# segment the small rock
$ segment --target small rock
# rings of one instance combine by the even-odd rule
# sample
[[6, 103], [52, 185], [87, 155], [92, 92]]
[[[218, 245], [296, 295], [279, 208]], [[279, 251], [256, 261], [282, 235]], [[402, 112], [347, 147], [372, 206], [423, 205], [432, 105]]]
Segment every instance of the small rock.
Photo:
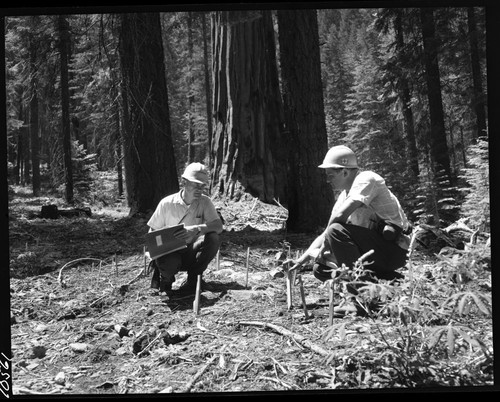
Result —
[[64, 385], [66, 381], [65, 373], [63, 372], [59, 372], [55, 377], [54, 379], [55, 383], [60, 385]]
[[227, 293], [229, 297], [230, 297], [236, 300], [250, 300], [256, 298], [260, 296], [261, 292], [257, 291], [249, 290], [236, 290], [230, 289]]
[[158, 392], [160, 393], [173, 393], [173, 387], [171, 386], [169, 386], [165, 388], [162, 390]]
[[129, 285], [125, 284], [125, 285], [120, 286], [119, 290], [119, 294], [122, 296], [124, 296], [129, 290]]
[[140, 336], [133, 342], [132, 350], [134, 354], [138, 354], [142, 352], [150, 342], [153, 338], [148, 334], [144, 334]]
[[32, 351], [32, 355], [31, 353], [30, 358], [34, 359], [35, 358], [41, 358], [45, 357], [47, 349], [43, 346], [33, 346]]
[[270, 275], [272, 279], [281, 278], [283, 278], [285, 275], [282, 269], [273, 269], [269, 271], [269, 275]]
[[179, 343], [184, 341], [189, 338], [190, 335], [185, 331], [173, 332], [169, 332], [167, 331], [165, 335], [163, 337], [164, 343], [167, 345]]
[[89, 345], [85, 343], [72, 343], [68, 346], [74, 351], [80, 353], [87, 351], [89, 349]]
[[165, 329], [170, 325], [171, 321], [170, 319], [166, 321], [161, 323], [158, 327], [160, 329]]
[[[217, 277], [232, 277], [235, 273], [235, 271], [229, 268], [222, 268], [217, 271], [213, 272], [213, 275]], [[223, 265], [221, 262], [221, 266], [227, 266], [227, 264], [230, 262], [227, 262]], [[234, 265], [231, 261], [231, 266]]]
[[119, 334], [120, 338], [125, 337], [123, 336], [128, 336], [130, 331], [129, 330], [129, 329], [125, 327], [118, 324], [117, 323], [114, 327], [115, 331]]
[[28, 365], [27, 364], [26, 369], [31, 371], [32, 370], [39, 366], [39, 363], [32, 363]]
[[129, 350], [126, 346], [122, 346], [115, 350], [116, 355], [121, 356], [126, 354], [130, 351]]
[[98, 323], [94, 325], [94, 330], [99, 331], [104, 331], [109, 332], [113, 331], [114, 327], [114, 324], [107, 322], [108, 323], [104, 322], [102, 323]]
[[46, 330], [47, 330], [48, 326], [43, 324], [38, 324], [34, 329], [35, 332], [42, 332]]

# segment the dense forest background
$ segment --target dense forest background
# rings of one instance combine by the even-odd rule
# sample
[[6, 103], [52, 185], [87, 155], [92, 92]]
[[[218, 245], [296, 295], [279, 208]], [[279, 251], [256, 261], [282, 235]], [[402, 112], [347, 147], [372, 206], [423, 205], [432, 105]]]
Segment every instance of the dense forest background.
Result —
[[[361, 8], [313, 8], [256, 9], [240, 4], [217, 10], [197, 8], [111, 8], [105, 13], [76, 7], [10, 11], [4, 16], [5, 64], [7, 207], [9, 276], [4, 294], [10, 305], [3, 318], [10, 321], [10, 346], [0, 345], [4, 396], [11, 380], [13, 394], [77, 394], [230, 392], [415, 388], [480, 392], [493, 385], [498, 359], [494, 359], [490, 201], [490, 174], [495, 174], [495, 158], [489, 158], [496, 132], [496, 28], [498, 16], [486, 0], [484, 6]], [[398, 197], [414, 226], [403, 281], [364, 282], [355, 295], [349, 292], [349, 283], [360, 284], [361, 260], [328, 287], [319, 285], [309, 266], [293, 285], [283, 259], [302, 254], [327, 221], [334, 199], [320, 165], [329, 146], [347, 144], [358, 154], [362, 168], [379, 172]], [[161, 301], [150, 288], [150, 271], [143, 243], [149, 217], [161, 197], [178, 190], [180, 173], [191, 161], [202, 161], [211, 168], [210, 196], [225, 220], [220, 251], [203, 276], [215, 289], [200, 293], [201, 314], [195, 312], [192, 298]], [[334, 316], [334, 306], [356, 300], [357, 315]], [[57, 216], [44, 216], [44, 207], [61, 207]]]
[[119, 182], [117, 197], [126, 197], [131, 214], [151, 211], [163, 196], [178, 189], [178, 177], [187, 162], [202, 161], [212, 169], [211, 194], [236, 199], [247, 192], [265, 202], [283, 204], [289, 211], [288, 228], [294, 230], [313, 230], [325, 222], [333, 198], [317, 166], [330, 146], [346, 143], [359, 155], [361, 167], [381, 173], [401, 201], [411, 220], [438, 225], [448, 224], [465, 215], [474, 227], [488, 230], [489, 213], [486, 27], [486, 7], [249, 10], [47, 15], [10, 15], [5, 18], [5, 37], [8, 183], [31, 186], [34, 195], [49, 191], [64, 195], [67, 204], [88, 205], [95, 201], [93, 171], [115, 171]]

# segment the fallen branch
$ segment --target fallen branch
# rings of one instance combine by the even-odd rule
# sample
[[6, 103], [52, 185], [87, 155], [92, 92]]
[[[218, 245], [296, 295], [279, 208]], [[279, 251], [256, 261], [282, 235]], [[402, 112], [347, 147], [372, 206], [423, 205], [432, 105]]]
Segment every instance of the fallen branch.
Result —
[[276, 383], [282, 386], [287, 389], [291, 389], [295, 388], [296, 389], [301, 389], [295, 385], [291, 385], [285, 382], [278, 378], [274, 378], [265, 376], [261, 376], [256, 379], [261, 379], [271, 381]]
[[258, 198], [255, 198], [253, 205], [251, 209], [248, 214], [247, 218], [246, 218], [248, 221], [257, 204]]
[[276, 201], [276, 198], [273, 198], [273, 201], [284, 211], [288, 214], [288, 209], [286, 208], [281, 204], [280, 203], [277, 199]]
[[67, 263], [60, 269], [58, 277], [58, 282], [64, 289], [66, 286], [67, 285], [63, 282], [62, 271], [69, 266], [75, 263], [82, 261], [89, 260], [102, 262], [102, 260], [94, 258], [84, 257], [85, 258], [80, 258], [69, 262]]
[[106, 297], [110, 295], [108, 294], [106, 294], [102, 296], [92, 302], [89, 306], [90, 307], [92, 307], [100, 301]]
[[266, 328], [271, 329], [280, 334], [286, 336], [290, 337], [302, 346], [307, 348], [320, 355], [327, 357], [331, 356], [331, 352], [330, 352], [300, 335], [294, 333], [284, 328], [274, 324], [262, 322], [254, 321], [240, 321], [236, 324], [243, 325], [252, 325]]
[[208, 368], [219, 356], [218, 354], [214, 354], [208, 361], [192, 378], [181, 392], [186, 393], [190, 393], [191, 389], [195, 383], [205, 372]]
[[146, 351], [158, 340], [162, 337], [163, 333], [161, 331], [149, 344], [140, 351], [137, 355], [139, 357]]
[[27, 388], [22, 387], [18, 387], [14, 386], [13, 390], [14, 395], [24, 394], [31, 395], [48, 395], [52, 394], [61, 393], [61, 391], [57, 389], [47, 392], [34, 391]]
[[147, 268], [143, 268], [136, 277], [135, 277], [127, 283], [125, 284], [129, 286], [131, 285], [140, 279], [147, 274], [146, 273]]

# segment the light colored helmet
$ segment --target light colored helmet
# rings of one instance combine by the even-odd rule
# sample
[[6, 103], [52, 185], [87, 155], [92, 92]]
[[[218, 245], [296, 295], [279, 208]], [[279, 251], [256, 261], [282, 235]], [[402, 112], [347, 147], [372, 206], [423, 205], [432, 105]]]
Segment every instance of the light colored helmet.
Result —
[[207, 169], [203, 164], [195, 162], [190, 164], [186, 167], [184, 172], [181, 177], [191, 182], [204, 184], [208, 184], [209, 180], [209, 173]]
[[317, 167], [321, 168], [358, 168], [356, 156], [352, 150], [346, 146], [340, 145], [330, 148], [325, 157], [322, 164]]

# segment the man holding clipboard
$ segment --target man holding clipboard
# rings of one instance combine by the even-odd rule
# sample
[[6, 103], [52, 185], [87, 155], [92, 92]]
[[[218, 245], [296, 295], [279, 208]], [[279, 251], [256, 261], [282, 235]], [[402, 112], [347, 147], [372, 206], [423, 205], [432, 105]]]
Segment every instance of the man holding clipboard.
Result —
[[172, 285], [175, 281], [175, 275], [180, 271], [188, 271], [187, 280], [179, 287], [178, 291], [188, 294], [194, 294], [196, 290], [197, 276], [202, 274], [216, 255], [220, 246], [220, 240], [219, 236], [222, 231], [222, 222], [210, 198], [204, 194], [209, 181], [209, 173], [205, 166], [200, 163], [192, 163], [186, 167], [182, 177], [183, 188], [178, 192], [162, 198], [147, 224], [150, 228], [149, 232], [182, 224], [185, 225], [176, 231], [173, 236], [186, 242], [186, 247], [159, 257], [154, 260], [155, 267], [151, 287], [168, 294], [172, 291]]

